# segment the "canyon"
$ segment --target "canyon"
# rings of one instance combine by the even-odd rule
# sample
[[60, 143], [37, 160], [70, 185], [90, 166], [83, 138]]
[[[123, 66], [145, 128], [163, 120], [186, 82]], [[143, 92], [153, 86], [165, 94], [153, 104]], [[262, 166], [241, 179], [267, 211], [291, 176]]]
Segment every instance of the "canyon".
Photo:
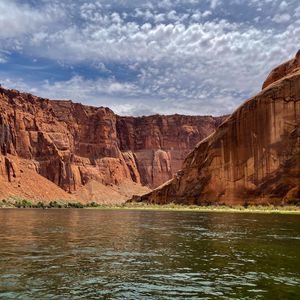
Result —
[[0, 87], [0, 198], [19, 197], [39, 201], [57, 200], [105, 203], [120, 203], [135, 195], [147, 193], [173, 177], [176, 172], [180, 169], [185, 157], [196, 146], [197, 142], [210, 134], [224, 121], [225, 117], [169, 115], [171, 116], [158, 115], [143, 117], [125, 117], [116, 115], [110, 108], [87, 106], [67, 100], [49, 100], [26, 93]]
[[294, 58], [274, 69], [269, 75], [263, 85], [262, 91], [241, 105], [213, 134], [201, 141], [185, 160], [182, 168], [173, 179], [148, 194], [134, 199], [136, 201], [142, 201], [150, 203], [163, 204], [171, 202], [186, 204], [206, 205], [215, 204], [235, 205], [268, 204], [281, 205], [293, 203], [300, 200], [300, 50]]
[[262, 91], [244, 103], [230, 116], [215, 117], [209, 116], [159, 115], [137, 117], [119, 116], [107, 107], [96, 107], [84, 105], [67, 100], [50, 100], [25, 93], [0, 87], [0, 199], [19, 197], [36, 201], [61, 200], [65, 201], [94, 202], [104, 204], [123, 203], [127, 200], [159, 204], [174, 202], [179, 204], [210, 205], [235, 205], [268, 204], [281, 205], [293, 203], [300, 198], [300, 50], [294, 58], [271, 71], [263, 84]]

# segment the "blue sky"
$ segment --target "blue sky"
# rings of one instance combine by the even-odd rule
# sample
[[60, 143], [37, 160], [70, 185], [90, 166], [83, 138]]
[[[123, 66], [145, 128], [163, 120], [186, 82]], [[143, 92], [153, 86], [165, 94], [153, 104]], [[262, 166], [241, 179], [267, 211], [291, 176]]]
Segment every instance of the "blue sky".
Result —
[[300, 0], [160, 0], [148, 0], [143, 1], [131, 0], [105, 0], [93, 1], [79, 0], [75, 1], [67, 0], [0, 0], [0, 83], [9, 88], [15, 88], [52, 99], [70, 99], [74, 101], [97, 106], [108, 106], [121, 115], [146, 115], [158, 113], [167, 114], [178, 113], [182, 114], [217, 115], [230, 113], [243, 101], [260, 90], [263, 80], [273, 67], [294, 56], [300, 46]]

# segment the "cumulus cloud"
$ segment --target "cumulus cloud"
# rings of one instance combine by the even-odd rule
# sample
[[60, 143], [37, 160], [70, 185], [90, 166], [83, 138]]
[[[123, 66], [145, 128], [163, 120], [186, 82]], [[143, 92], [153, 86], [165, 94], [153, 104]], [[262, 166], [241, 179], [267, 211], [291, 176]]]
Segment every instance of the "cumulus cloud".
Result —
[[210, 5], [212, 9], [215, 9], [219, 3], [219, 0], [211, 0], [211, 4]]
[[273, 17], [273, 21], [277, 23], [286, 23], [290, 21], [291, 19], [291, 18], [290, 14], [286, 13], [282, 14], [277, 14]]
[[1, 29], [0, 34], [0, 38], [3, 39], [23, 37], [25, 35], [41, 30], [45, 26], [53, 23], [63, 16], [63, 10], [55, 11], [55, 5], [51, 6], [45, 6], [43, 10], [41, 10], [34, 8], [28, 4], [24, 3], [20, 3], [13, 0], [0, 0], [0, 27]]
[[[62, 71], [69, 72], [68, 78], [51, 80], [51, 75], [38, 81], [20, 78], [21, 85], [44, 96], [52, 98], [69, 98], [87, 103], [110, 106], [118, 112], [124, 114], [143, 114], [161, 112], [166, 113], [219, 114], [228, 113], [244, 99], [259, 90], [263, 80], [270, 69], [294, 54], [299, 46], [300, 28], [299, 20], [295, 17], [300, 11], [296, 1], [287, 2], [252, 0], [246, 3], [238, 0], [213, 0], [199, 1], [189, 0], [159, 1], [154, 0], [142, 2], [135, 0], [113, 1], [51, 1], [43, 0], [32, 6], [32, 2], [0, 0], [0, 7], [4, 13], [0, 15], [0, 24], [13, 24], [10, 29], [0, 32], [0, 42], [6, 42], [6, 51], [17, 51], [23, 55], [46, 59], [56, 63], [60, 66], [69, 66]], [[13, 75], [3, 71], [0, 75], [11, 83]], [[8, 55], [0, 55], [0, 61], [7, 62]], [[82, 73], [82, 68], [89, 68], [89, 72]]]
[[282, 1], [279, 6], [279, 10], [283, 11], [287, 9], [288, 7], [288, 3], [286, 1]]

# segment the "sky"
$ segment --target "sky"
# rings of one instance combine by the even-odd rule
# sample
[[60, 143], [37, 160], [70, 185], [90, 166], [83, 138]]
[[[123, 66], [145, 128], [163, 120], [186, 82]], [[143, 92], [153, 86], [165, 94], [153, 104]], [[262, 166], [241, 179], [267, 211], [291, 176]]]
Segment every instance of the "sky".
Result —
[[300, 47], [300, 0], [140, 0], [75, 0], [0, 0], [0, 83], [7, 88], [14, 88], [52, 99], [67, 99], [95, 106], [108, 106], [120, 115], [180, 114], [203, 115], [218, 115], [230, 113], [245, 100], [259, 91], [264, 80], [272, 68], [293, 57]]

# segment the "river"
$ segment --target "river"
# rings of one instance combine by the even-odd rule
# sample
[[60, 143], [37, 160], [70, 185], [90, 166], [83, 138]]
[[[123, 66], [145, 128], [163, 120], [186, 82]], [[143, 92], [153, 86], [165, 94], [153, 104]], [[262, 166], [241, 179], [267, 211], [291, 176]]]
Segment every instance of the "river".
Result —
[[0, 214], [0, 299], [185, 299], [300, 299], [300, 215], [292, 215], [225, 213], [175, 212], [85, 209], [1, 209]]

